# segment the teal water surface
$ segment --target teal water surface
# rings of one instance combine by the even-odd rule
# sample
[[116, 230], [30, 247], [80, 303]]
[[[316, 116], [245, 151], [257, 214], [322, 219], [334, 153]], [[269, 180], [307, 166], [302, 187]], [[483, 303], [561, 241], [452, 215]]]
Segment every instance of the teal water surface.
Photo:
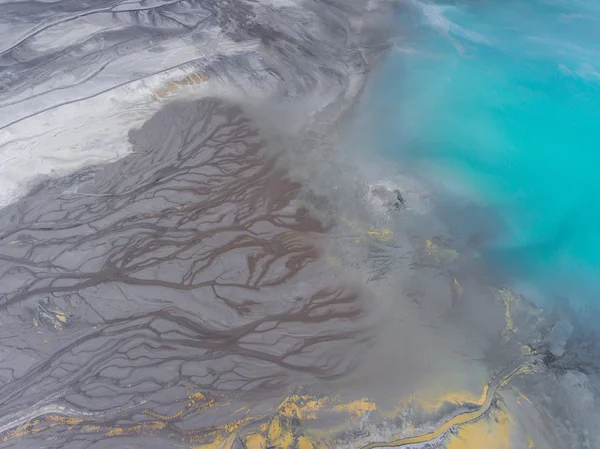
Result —
[[383, 156], [402, 161], [452, 195], [483, 205], [494, 211], [503, 223], [502, 231], [486, 242], [482, 254], [489, 263], [510, 276], [516, 283], [534, 284], [546, 301], [565, 297], [575, 306], [595, 305], [600, 287], [600, 55], [600, 4], [590, 1], [460, 1], [450, 4], [404, 1], [396, 10], [400, 36], [376, 77], [369, 107], [371, 116], [376, 118], [377, 150]]

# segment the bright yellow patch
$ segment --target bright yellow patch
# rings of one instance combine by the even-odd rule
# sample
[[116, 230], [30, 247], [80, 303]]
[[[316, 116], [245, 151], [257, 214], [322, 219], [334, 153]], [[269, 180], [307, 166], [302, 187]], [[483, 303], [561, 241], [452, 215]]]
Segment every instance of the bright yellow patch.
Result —
[[376, 405], [372, 402], [367, 399], [368, 398], [364, 398], [345, 404], [341, 404], [334, 407], [334, 410], [339, 411], [345, 411], [351, 414], [358, 416], [362, 416], [367, 412], [376, 410]]
[[473, 391], [454, 391], [439, 393], [435, 393], [434, 391], [426, 392], [422, 395], [413, 398], [413, 401], [417, 403], [427, 412], [431, 413], [439, 410], [444, 403], [452, 403], [461, 405], [468, 404], [474, 404], [480, 406], [485, 402], [488, 391], [488, 386], [485, 385], [482, 393], [479, 397]]
[[198, 401], [202, 401], [206, 399], [206, 396], [199, 392], [197, 392], [190, 395], [189, 394], [189, 399], [194, 403]]
[[266, 439], [263, 435], [259, 434], [252, 434], [248, 436], [247, 436], [245, 441], [245, 445], [247, 449], [265, 449], [266, 447]]
[[119, 427], [115, 427], [114, 429], [111, 429], [106, 432], [105, 435], [110, 437], [111, 436], [117, 436], [122, 435], [126, 433], [124, 429]]
[[277, 440], [280, 436], [282, 432], [282, 428], [281, 426], [280, 419], [277, 415], [271, 422], [271, 423], [268, 430], [268, 436], [269, 440]]
[[37, 419], [19, 426], [7, 432], [1, 437], [1, 441], [7, 441], [11, 439], [18, 438], [35, 434], [39, 432], [45, 428], [43, 427], [35, 428], [40, 424], [40, 420]]
[[252, 418], [250, 417], [246, 417], [237, 420], [231, 421], [221, 425], [217, 426], [217, 429], [222, 430], [223, 430], [228, 434], [230, 434], [236, 432], [244, 424]]
[[317, 412], [324, 406], [328, 399], [326, 398], [315, 399], [310, 396], [304, 395], [291, 395], [279, 406], [279, 411], [283, 416], [294, 417], [304, 420], [307, 419], [317, 419]]
[[507, 413], [502, 410], [494, 410], [489, 417], [483, 418], [472, 423], [466, 424], [460, 427], [457, 435], [452, 437], [446, 447], [448, 449], [510, 449], [511, 437], [513, 430], [513, 422]]
[[65, 424], [70, 425], [75, 425], [80, 423], [84, 420], [80, 418], [71, 417], [56, 415], [50, 415], [45, 418], [48, 420]]
[[298, 439], [296, 447], [298, 448], [296, 449], [314, 449], [314, 446], [311, 440], [305, 436], [300, 436]]
[[271, 422], [268, 432], [268, 436], [269, 446], [279, 449], [289, 449], [292, 445], [294, 437], [291, 431], [287, 426], [283, 425], [279, 416], [276, 416]]
[[383, 228], [379, 229], [374, 227], [371, 227], [369, 231], [367, 231], [367, 235], [368, 235], [375, 238], [380, 241], [385, 243], [391, 241], [394, 237], [394, 233], [388, 228]]

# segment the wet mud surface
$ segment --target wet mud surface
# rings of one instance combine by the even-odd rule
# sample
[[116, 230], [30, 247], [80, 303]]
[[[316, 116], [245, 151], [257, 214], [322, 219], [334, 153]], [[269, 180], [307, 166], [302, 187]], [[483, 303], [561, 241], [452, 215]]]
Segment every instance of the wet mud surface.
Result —
[[552, 448], [558, 440], [566, 447], [594, 447], [595, 435], [588, 433], [596, 418], [597, 337], [579, 332], [573, 317], [561, 313], [547, 314], [508, 289], [497, 287], [473, 269], [473, 241], [449, 236], [429, 216], [412, 213], [413, 196], [399, 200], [397, 191], [380, 185], [371, 197], [362, 195], [350, 163], [344, 164], [334, 152], [297, 152], [259, 126], [260, 114], [220, 98], [170, 102], [141, 127], [128, 133], [134, 152], [117, 162], [38, 183], [26, 197], [0, 210], [0, 448], [173, 447], [217, 449], [300, 449], [406, 447], [425, 444], [433, 448]]
[[[255, 407], [263, 414], [280, 402], [284, 389], [348, 373], [368, 340], [363, 292], [356, 286], [337, 278], [320, 257], [325, 228], [296, 197], [301, 185], [289, 179], [274, 150], [267, 150], [255, 126], [238, 108], [216, 100], [172, 104], [130, 135], [136, 153], [94, 172], [73, 177], [77, 190], [56, 182], [42, 185], [28, 197], [6, 208], [0, 216], [0, 267], [3, 356], [0, 367], [1, 427], [4, 442], [27, 435], [19, 447], [31, 447], [41, 440], [55, 447], [82, 447], [105, 436], [150, 433], [183, 440], [229, 421], [236, 412], [243, 416]], [[213, 413], [197, 412], [218, 403]], [[28, 428], [17, 429], [28, 420]]]

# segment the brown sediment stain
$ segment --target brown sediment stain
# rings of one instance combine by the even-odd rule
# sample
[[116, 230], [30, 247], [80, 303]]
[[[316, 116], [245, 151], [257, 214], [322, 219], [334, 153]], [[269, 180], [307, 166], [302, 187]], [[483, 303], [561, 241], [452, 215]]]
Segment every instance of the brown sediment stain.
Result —
[[167, 83], [162, 87], [152, 92], [152, 96], [156, 99], [163, 99], [171, 95], [181, 91], [183, 88], [200, 84], [207, 82], [209, 78], [205, 75], [201, 73], [191, 73], [176, 81], [171, 81]]

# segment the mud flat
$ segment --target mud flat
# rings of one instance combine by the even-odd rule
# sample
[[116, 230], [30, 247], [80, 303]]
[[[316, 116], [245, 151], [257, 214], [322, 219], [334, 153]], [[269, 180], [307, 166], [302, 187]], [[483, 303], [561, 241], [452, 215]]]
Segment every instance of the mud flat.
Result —
[[[361, 289], [329, 271], [320, 256], [325, 229], [295, 197], [301, 186], [288, 178], [275, 153], [266, 151], [255, 126], [235, 107], [217, 100], [172, 104], [131, 135], [137, 153], [101, 169], [88, 180], [79, 179], [76, 191], [52, 183], [4, 210], [2, 216], [2, 300], [4, 350], [2, 420], [4, 439], [51, 441], [55, 447], [81, 446], [107, 436], [154, 433], [185, 436], [228, 422], [230, 417], [277, 404], [283, 390], [314, 379], [343, 375], [352, 365], [366, 332], [361, 320], [366, 310]], [[214, 411], [197, 413], [213, 404]]]
[[[503, 377], [484, 390], [495, 368], [511, 361], [509, 356], [490, 365], [479, 360], [512, 321], [508, 302], [488, 294], [485, 316], [473, 308], [481, 299], [481, 286], [451, 277], [440, 268], [456, 258], [435, 239], [422, 247], [370, 217], [352, 188], [342, 188], [327, 197], [311, 198], [319, 189], [318, 184], [304, 185], [289, 171], [290, 162], [297, 173], [302, 160], [269, 141], [243, 108], [220, 99], [171, 102], [130, 136], [135, 152], [112, 164], [41, 185], [28, 196], [2, 210], [0, 218], [3, 350], [0, 423], [3, 447], [76, 447], [121, 445], [162, 447], [166, 444], [215, 447], [333, 447], [381, 438], [382, 422], [389, 433], [411, 433], [405, 444], [437, 440], [455, 426], [473, 421], [489, 411]], [[486, 316], [485, 331], [471, 325]], [[308, 151], [304, 166], [318, 160]], [[348, 177], [330, 178], [343, 185]]]

